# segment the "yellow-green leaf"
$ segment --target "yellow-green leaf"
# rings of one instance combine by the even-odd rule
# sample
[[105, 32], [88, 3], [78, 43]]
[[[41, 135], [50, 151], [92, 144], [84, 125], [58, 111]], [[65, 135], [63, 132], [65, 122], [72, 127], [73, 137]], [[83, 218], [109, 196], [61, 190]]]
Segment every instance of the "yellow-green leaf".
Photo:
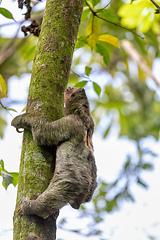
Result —
[[81, 19], [81, 21], [86, 20], [88, 16], [91, 12], [89, 8], [87, 7], [88, 8], [84, 8]]
[[99, 97], [101, 93], [101, 88], [97, 83], [93, 82], [93, 86], [94, 90], [97, 94]]
[[100, 42], [96, 44], [96, 49], [95, 47], [96, 52], [100, 54], [102, 57], [103, 55], [103, 60], [106, 65], [108, 65], [110, 60], [110, 57], [108, 53], [107, 49], [105, 45], [105, 43], [100, 44], [102, 43]]
[[101, 11], [100, 12], [98, 15], [102, 16], [104, 18], [108, 21], [116, 23], [120, 23], [119, 17], [113, 12], [111, 10], [107, 9], [104, 9]]
[[22, 111], [22, 112], [26, 111], [26, 107], [24, 107]]
[[91, 17], [87, 26], [86, 31], [88, 44], [89, 44], [91, 48], [95, 48], [94, 47], [96, 44], [98, 40], [100, 32], [100, 25], [98, 20], [97, 17], [91, 16]]
[[118, 48], [120, 48], [120, 46], [118, 38], [115, 37], [108, 34], [102, 34], [104, 35], [100, 35], [98, 40], [101, 41], [106, 42]]
[[[159, 22], [159, 15], [157, 19], [155, 12], [156, 8], [154, 4], [149, 0], [137, 0], [130, 4], [124, 4], [119, 8], [118, 13], [118, 14], [121, 18], [121, 24], [126, 27], [131, 28], [137, 28], [137, 30], [142, 32], [144, 33], [150, 30], [151, 29], [157, 34], [159, 30], [158, 29], [157, 27]], [[158, 2], [160, 2], [159, 0], [155, 1]]]
[[103, 137], [105, 138], [108, 134], [110, 130], [112, 125], [109, 125], [109, 126], [105, 132]]
[[82, 82], [78, 82], [77, 85], [76, 83], [74, 87], [81, 88], [82, 88], [89, 82], [87, 81], [80, 81]]
[[6, 121], [2, 118], [0, 116], [0, 138], [3, 138], [3, 134], [5, 126], [7, 125]]
[[1, 74], [0, 75], [0, 98], [2, 98], [6, 97], [7, 93], [7, 86], [4, 79], [3, 78]]
[[87, 66], [85, 68], [85, 73], [88, 77], [89, 76], [92, 70], [92, 68]]

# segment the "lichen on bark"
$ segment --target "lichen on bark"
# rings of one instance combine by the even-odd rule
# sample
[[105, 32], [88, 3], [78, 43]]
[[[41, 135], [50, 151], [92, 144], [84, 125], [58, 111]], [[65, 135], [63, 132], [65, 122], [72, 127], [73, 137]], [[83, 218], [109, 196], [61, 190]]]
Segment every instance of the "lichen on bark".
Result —
[[[38, 42], [34, 61], [28, 97], [27, 108], [27, 112], [41, 112], [49, 117], [53, 121], [62, 117], [63, 99], [63, 93], [68, 81], [72, 57], [83, 7], [84, 0], [60, 0], [47, 0], [41, 31]], [[36, 216], [18, 216], [17, 211], [18, 207], [25, 198], [34, 199], [46, 189], [53, 174], [55, 159], [55, 148], [40, 147], [33, 141], [31, 133], [25, 129], [23, 140], [20, 169], [16, 208], [14, 216], [14, 240], [31, 240], [36, 239], [51, 240], [56, 238], [56, 219], [54, 215], [45, 220]]]

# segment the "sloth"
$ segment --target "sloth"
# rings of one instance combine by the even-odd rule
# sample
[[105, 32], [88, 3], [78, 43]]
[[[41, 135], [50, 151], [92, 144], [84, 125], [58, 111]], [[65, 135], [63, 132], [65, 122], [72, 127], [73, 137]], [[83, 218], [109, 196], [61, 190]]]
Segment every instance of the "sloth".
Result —
[[84, 89], [73, 87], [74, 88], [68, 87], [64, 93], [64, 100], [65, 104], [64, 111], [64, 117], [58, 120], [51, 122], [42, 114], [36, 113], [26, 113], [18, 116], [13, 119], [11, 125], [17, 129], [21, 128], [28, 129], [32, 132], [33, 139], [37, 142], [38, 145], [47, 146], [57, 145], [55, 170], [53, 176], [47, 189], [35, 200], [24, 201], [19, 207], [18, 212], [23, 215], [25, 214], [29, 215], [34, 214], [45, 219], [56, 212], [68, 203], [74, 208], [78, 210], [82, 203], [89, 202], [92, 198], [92, 196], [97, 185], [97, 170], [93, 153], [92, 137], [94, 129], [94, 123], [90, 113], [89, 103]]

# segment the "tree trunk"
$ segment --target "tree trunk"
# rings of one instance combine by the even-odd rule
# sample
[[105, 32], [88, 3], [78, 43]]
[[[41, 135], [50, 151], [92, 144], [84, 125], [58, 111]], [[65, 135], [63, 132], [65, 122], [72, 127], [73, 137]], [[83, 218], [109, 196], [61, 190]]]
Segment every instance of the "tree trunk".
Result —
[[[63, 99], [63, 94], [68, 82], [69, 75], [72, 57], [77, 34], [84, 2], [84, 0], [47, 0], [47, 2], [39, 40], [37, 45], [30, 86], [27, 105], [27, 112], [41, 112], [48, 116], [53, 121], [62, 117]], [[22, 216], [18, 215], [17, 210], [23, 200], [34, 199], [46, 189], [53, 175], [55, 160], [56, 148], [40, 147], [34, 142], [30, 131], [25, 130], [24, 135], [22, 149], [20, 168], [18, 190], [16, 207], [14, 217], [14, 240], [29, 240], [33, 239], [40, 240], [49, 240], [56, 239], [56, 219], [58, 212], [55, 216], [51, 215], [47, 220], [36, 216]]]

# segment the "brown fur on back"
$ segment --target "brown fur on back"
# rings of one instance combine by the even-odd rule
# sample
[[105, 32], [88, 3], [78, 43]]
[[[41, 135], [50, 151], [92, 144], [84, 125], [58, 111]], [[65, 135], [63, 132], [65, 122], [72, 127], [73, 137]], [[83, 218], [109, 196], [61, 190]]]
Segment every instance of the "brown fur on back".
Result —
[[94, 129], [94, 123], [90, 113], [88, 100], [84, 89], [78, 88], [67, 88], [64, 94], [65, 105], [63, 118], [53, 122], [49, 122], [43, 115], [26, 113], [17, 117], [12, 121], [12, 125], [17, 128], [26, 128], [32, 130], [33, 139], [40, 145], [49, 145], [47, 146], [57, 145], [56, 160], [56, 165], [54, 175], [47, 189], [35, 200], [30, 200], [22, 203], [18, 211], [23, 214], [35, 214], [44, 218], [46, 218], [57, 211], [68, 203], [74, 208], [78, 209], [82, 203], [90, 201], [97, 185], [96, 178], [97, 171], [93, 151], [92, 137]]

